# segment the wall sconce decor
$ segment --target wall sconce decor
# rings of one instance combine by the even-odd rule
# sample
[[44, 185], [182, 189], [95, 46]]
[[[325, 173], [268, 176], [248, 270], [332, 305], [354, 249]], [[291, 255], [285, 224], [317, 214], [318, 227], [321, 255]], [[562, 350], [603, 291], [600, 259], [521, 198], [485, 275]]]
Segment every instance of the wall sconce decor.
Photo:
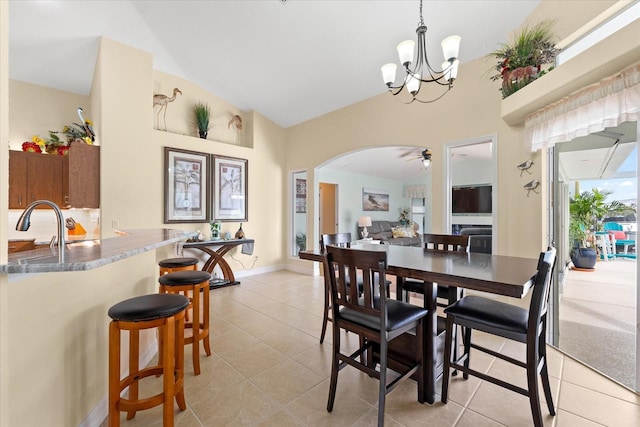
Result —
[[522, 174], [525, 170], [526, 171], [530, 174], [531, 174], [531, 170], [530, 172], [529, 170], [533, 164], [533, 162], [532, 160], [528, 160], [516, 166], [520, 169], [520, 176], [522, 176]]
[[536, 191], [540, 183], [538, 180], [532, 180], [523, 186], [524, 189], [527, 190], [527, 197], [529, 197], [529, 193], [532, 191], [537, 194], [539, 194], [539, 191]]

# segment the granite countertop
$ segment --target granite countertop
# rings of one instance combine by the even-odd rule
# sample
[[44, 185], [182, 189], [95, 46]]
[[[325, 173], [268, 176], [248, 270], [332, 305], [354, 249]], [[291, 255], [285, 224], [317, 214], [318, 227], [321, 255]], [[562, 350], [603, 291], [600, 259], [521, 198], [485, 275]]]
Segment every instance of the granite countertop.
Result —
[[62, 257], [57, 246], [53, 248], [46, 248], [9, 254], [7, 264], [0, 265], [0, 273], [32, 273], [78, 271], [89, 270], [167, 245], [182, 241], [194, 236], [196, 232], [187, 232], [183, 230], [157, 228], [155, 229], [140, 229], [120, 231], [118, 236], [99, 240], [92, 240], [76, 242], [67, 242]]

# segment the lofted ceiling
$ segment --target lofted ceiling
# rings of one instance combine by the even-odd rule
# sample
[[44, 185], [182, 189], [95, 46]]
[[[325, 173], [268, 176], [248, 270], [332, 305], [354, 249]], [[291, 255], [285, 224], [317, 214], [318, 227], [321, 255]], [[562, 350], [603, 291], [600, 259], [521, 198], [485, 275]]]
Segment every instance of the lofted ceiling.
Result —
[[[154, 69], [189, 80], [245, 111], [255, 110], [285, 128], [385, 92], [379, 67], [388, 62], [397, 62], [396, 43], [406, 39], [414, 39], [418, 20], [418, 0], [245, 0], [189, 1], [151, 0], [87, 1], [55, 0], [46, 1], [12, 0], [9, 4], [9, 78], [84, 95], [89, 95], [101, 35], [152, 54]], [[441, 60], [440, 40], [451, 34], [462, 35], [460, 61], [464, 63], [484, 56], [506, 40], [508, 34], [520, 25], [538, 4], [539, 0], [497, 1], [429, 1], [424, 2], [423, 17], [428, 28], [427, 41], [429, 57], [437, 63]], [[381, 147], [348, 154], [324, 166], [342, 168], [347, 165], [355, 172], [406, 181], [425, 173], [418, 156], [424, 147]], [[560, 157], [564, 173], [583, 180], [595, 174], [606, 176], [628, 156], [629, 145], [620, 144], [613, 150], [611, 138], [600, 137]], [[460, 152], [461, 156], [475, 156], [480, 153]]]
[[[419, 20], [419, 0], [309, 0], [151, 1], [86, 1], [54, 0], [46, 1], [12, 0], [9, 4], [9, 78], [80, 94], [89, 95], [100, 35], [153, 54], [154, 69], [187, 79], [245, 111], [255, 110], [285, 128], [385, 92], [379, 67], [385, 63], [398, 61], [395, 47], [401, 40], [414, 39]], [[462, 35], [460, 61], [464, 63], [484, 56], [496, 48], [536, 7], [539, 1], [425, 1], [423, 14], [428, 29], [427, 40], [429, 58], [438, 65], [443, 59], [439, 41], [452, 34]]]

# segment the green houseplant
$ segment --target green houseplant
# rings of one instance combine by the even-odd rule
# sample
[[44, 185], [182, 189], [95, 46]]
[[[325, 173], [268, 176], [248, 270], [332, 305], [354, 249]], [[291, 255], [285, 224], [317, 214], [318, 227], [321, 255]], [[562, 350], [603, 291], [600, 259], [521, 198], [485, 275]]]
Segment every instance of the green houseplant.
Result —
[[211, 127], [210, 122], [211, 110], [208, 104], [203, 102], [197, 102], [193, 107], [193, 116], [194, 124], [197, 128], [199, 137], [205, 139], [207, 138], [208, 131]]
[[298, 247], [298, 252], [306, 250], [306, 234], [302, 232], [298, 232], [296, 235], [296, 243]]
[[503, 98], [507, 97], [552, 69], [542, 70], [542, 66], [546, 64], [553, 64], [556, 56], [559, 51], [555, 46], [553, 29], [554, 21], [546, 20], [531, 26], [525, 26], [509, 43], [501, 44], [499, 48], [487, 55], [497, 60], [497, 64], [491, 69], [498, 72], [490, 77], [493, 82], [502, 78], [502, 85], [501, 89]]
[[609, 191], [601, 191], [595, 188], [590, 191], [585, 191], [576, 195], [570, 199], [569, 210], [570, 215], [569, 232], [569, 236], [571, 247], [571, 258], [575, 267], [579, 268], [592, 269], [595, 265], [597, 257], [595, 245], [595, 232], [602, 230], [603, 226], [602, 222], [606, 216], [617, 213], [626, 213], [634, 210], [634, 209], [616, 200], [607, 203], [606, 199], [612, 193]]

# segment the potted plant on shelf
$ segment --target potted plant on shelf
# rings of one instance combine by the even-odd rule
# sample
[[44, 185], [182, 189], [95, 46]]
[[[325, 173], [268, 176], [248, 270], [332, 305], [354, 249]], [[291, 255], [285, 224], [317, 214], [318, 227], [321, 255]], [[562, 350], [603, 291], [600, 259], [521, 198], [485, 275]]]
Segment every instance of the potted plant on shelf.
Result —
[[516, 35], [512, 41], [501, 45], [497, 50], [491, 52], [488, 56], [498, 60], [496, 65], [491, 69], [498, 72], [490, 77], [493, 82], [502, 78], [502, 85], [501, 89], [503, 98], [505, 98], [533, 81], [552, 69], [553, 65], [544, 71], [541, 67], [546, 64], [553, 64], [556, 56], [559, 51], [555, 46], [553, 29], [554, 21], [546, 20], [530, 27], [526, 26]]
[[208, 131], [211, 127], [210, 122], [211, 110], [207, 103], [201, 102], [197, 102], [193, 107], [193, 114], [194, 124], [197, 128], [199, 137], [205, 139], [207, 138]]

